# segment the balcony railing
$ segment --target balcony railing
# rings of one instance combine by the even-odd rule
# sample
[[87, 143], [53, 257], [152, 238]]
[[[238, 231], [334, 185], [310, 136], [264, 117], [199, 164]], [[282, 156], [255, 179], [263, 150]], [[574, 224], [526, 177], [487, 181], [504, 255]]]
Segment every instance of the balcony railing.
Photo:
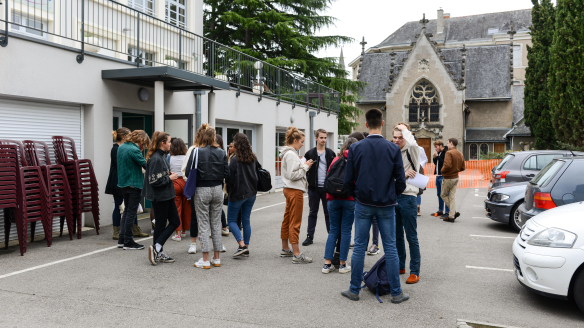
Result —
[[130, 61], [138, 67], [157, 66], [172, 66], [182, 70], [228, 82], [232, 89], [237, 89], [237, 96], [243, 90], [258, 94], [258, 101], [266, 97], [289, 102], [296, 106], [320, 110], [338, 115], [340, 99], [340, 95], [338, 91], [314, 82], [299, 75], [277, 67], [143, 12], [112, 0], [0, 0], [4, 8], [4, 15], [0, 21], [4, 23], [4, 35], [0, 37], [0, 45], [7, 46], [9, 39], [8, 32], [21, 33], [50, 42], [80, 49], [77, 61], [82, 64], [86, 52], [94, 52], [119, 59]]

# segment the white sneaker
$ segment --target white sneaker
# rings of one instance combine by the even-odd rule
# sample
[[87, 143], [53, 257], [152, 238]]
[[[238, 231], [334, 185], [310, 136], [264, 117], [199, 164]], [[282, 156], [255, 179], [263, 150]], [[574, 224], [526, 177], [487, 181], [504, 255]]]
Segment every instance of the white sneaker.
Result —
[[184, 231], [181, 232], [181, 236], [182, 238], [186, 237], [186, 232]]
[[221, 262], [220, 259], [216, 259], [212, 258], [210, 262], [211, 262], [211, 265], [212, 263], [214, 267], [219, 267], [221, 266]]
[[180, 235], [176, 235], [176, 234], [172, 236], [171, 239], [175, 241], [179, 242], [181, 241], [181, 237]]
[[347, 273], [351, 271], [351, 266], [346, 264], [347, 265], [340, 265], [339, 269], [339, 273]]
[[224, 236], [228, 236], [230, 231], [229, 230], [228, 228], [224, 228], [226, 229], [222, 229], [221, 234]]
[[204, 261], [203, 258], [201, 258], [193, 265], [198, 268], [209, 269], [211, 268], [210, 262], [208, 261]]
[[222, 248], [221, 252], [226, 252], [226, 249], [223, 245]]
[[195, 243], [191, 243], [189, 248], [188, 251], [189, 254], [196, 254], [197, 250], [197, 244]]

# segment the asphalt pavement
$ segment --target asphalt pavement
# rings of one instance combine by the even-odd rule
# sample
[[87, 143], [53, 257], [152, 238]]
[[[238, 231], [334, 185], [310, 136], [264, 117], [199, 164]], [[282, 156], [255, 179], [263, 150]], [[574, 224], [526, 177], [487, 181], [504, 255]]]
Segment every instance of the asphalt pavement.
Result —
[[[315, 259], [313, 263], [304, 265], [292, 264], [290, 258], [280, 258], [280, 230], [285, 200], [281, 192], [258, 196], [252, 215], [252, 232], [249, 258], [231, 259], [237, 245], [231, 234], [222, 238], [228, 253], [221, 253], [222, 267], [207, 270], [197, 269], [193, 265], [202, 255], [187, 254], [188, 237], [179, 242], [168, 240], [164, 250], [177, 261], [152, 267], [147, 258], [147, 251], [125, 251], [114, 247], [117, 243], [111, 237], [111, 226], [102, 228], [98, 237], [94, 230], [84, 231], [82, 240], [54, 237], [52, 247], [47, 248], [42, 240], [29, 245], [27, 253], [21, 258], [17, 245], [0, 251], [0, 327], [164, 327], [169, 326], [278, 327], [356, 326], [383, 327], [454, 327], [459, 319], [522, 327], [584, 327], [584, 316], [573, 303], [543, 297], [530, 292], [518, 283], [513, 271], [511, 246], [516, 235], [508, 226], [486, 219], [483, 201], [487, 190], [461, 189], [457, 191], [457, 203], [461, 217], [451, 224], [429, 215], [438, 207], [434, 188], [423, 194], [422, 216], [418, 218], [418, 230], [422, 256], [420, 281], [413, 285], [405, 285], [407, 274], [402, 276], [402, 289], [412, 297], [403, 304], [391, 304], [389, 296], [382, 296], [383, 304], [377, 301], [374, 295], [364, 288], [357, 303], [340, 296], [340, 292], [349, 286], [350, 274], [321, 274], [326, 236], [324, 217], [320, 211], [314, 244], [300, 249]], [[306, 237], [308, 202], [306, 198], [300, 240]], [[365, 269], [370, 268], [382, 255], [366, 256]], [[143, 231], [150, 231], [148, 220], [140, 220]], [[151, 244], [152, 238], [141, 241], [146, 245]]]

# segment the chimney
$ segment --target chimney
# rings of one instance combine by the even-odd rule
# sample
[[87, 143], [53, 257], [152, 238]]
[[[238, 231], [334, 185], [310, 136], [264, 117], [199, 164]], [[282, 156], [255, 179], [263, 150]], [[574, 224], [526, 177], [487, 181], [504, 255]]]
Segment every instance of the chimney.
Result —
[[443, 33], [444, 25], [444, 12], [442, 8], [439, 8], [437, 12], [437, 25], [436, 34], [439, 34]]
[[450, 17], [450, 13], [444, 13], [443, 16], [444, 19], [449, 19]]

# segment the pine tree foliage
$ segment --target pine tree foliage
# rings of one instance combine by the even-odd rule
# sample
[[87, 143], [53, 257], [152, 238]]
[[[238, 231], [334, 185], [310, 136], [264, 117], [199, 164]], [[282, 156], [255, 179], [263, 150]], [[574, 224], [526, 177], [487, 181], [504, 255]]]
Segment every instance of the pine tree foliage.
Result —
[[532, 10], [532, 24], [530, 33], [532, 38], [532, 47], [527, 46], [528, 52], [528, 68], [526, 69], [525, 92], [525, 112], [524, 110], [525, 124], [531, 129], [532, 133], [535, 137], [535, 149], [553, 149], [556, 143], [555, 132], [552, 125], [552, 120], [549, 103], [549, 96], [548, 85], [550, 65], [550, 48], [552, 44], [555, 26], [555, 9], [550, 0], [541, 0], [541, 4], [536, 0], [532, 0], [534, 6]]
[[337, 35], [327, 36], [317, 36], [316, 32], [323, 28], [335, 25], [336, 18], [321, 14], [327, 10], [334, 0], [206, 0], [204, 31], [206, 37], [231, 47], [276, 66], [296, 73], [308, 79], [341, 92], [341, 103], [339, 117], [339, 134], [348, 134], [356, 123], [349, 121], [359, 116], [359, 109], [351, 105], [355, 100], [355, 96], [365, 83], [350, 80], [344, 67], [339, 67], [338, 58], [332, 57], [319, 58], [314, 55], [319, 50], [337, 46], [354, 41], [351, 37]]
[[584, 146], [584, 74], [582, 74], [584, 67], [584, 0], [557, 0], [555, 32], [551, 49], [551, 60], [549, 84], [550, 107], [552, 115], [552, 121], [558, 140], [576, 147]]

